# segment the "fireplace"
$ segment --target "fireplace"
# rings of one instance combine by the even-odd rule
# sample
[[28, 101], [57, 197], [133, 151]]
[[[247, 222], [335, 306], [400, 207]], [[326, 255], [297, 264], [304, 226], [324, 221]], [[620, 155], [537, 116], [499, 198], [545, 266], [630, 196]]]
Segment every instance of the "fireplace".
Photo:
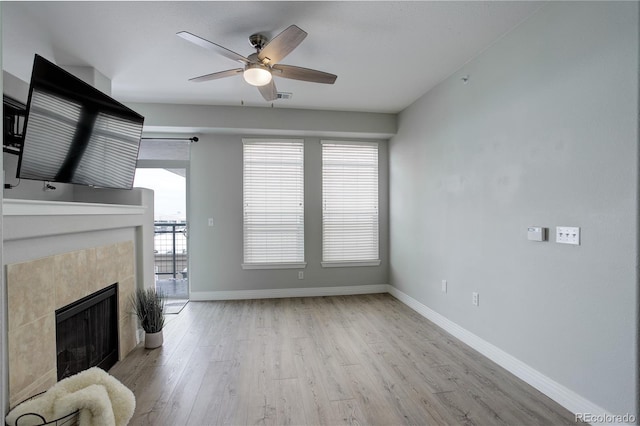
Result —
[[[115, 359], [123, 359], [136, 345], [137, 324], [130, 311], [129, 301], [136, 288], [135, 252], [133, 240], [129, 240], [106, 245], [79, 250], [7, 265], [8, 323], [9, 402], [11, 406], [50, 387], [58, 381], [58, 358], [76, 363], [76, 359], [87, 358], [92, 366], [94, 362], [94, 345], [70, 344], [66, 350], [57, 348], [58, 338], [56, 314], [68, 307], [79, 306], [89, 296], [99, 294], [116, 283], [114, 303], [107, 310], [115, 310], [116, 321]], [[89, 326], [89, 330], [80, 334], [91, 336], [97, 333]], [[82, 353], [82, 346], [88, 347], [89, 355]], [[64, 366], [61, 370], [66, 370], [71, 366]]]
[[55, 312], [56, 326], [57, 379], [61, 380], [74, 374], [96, 366], [106, 370], [113, 366], [118, 360], [118, 314], [117, 283], [94, 293], [60, 309]]

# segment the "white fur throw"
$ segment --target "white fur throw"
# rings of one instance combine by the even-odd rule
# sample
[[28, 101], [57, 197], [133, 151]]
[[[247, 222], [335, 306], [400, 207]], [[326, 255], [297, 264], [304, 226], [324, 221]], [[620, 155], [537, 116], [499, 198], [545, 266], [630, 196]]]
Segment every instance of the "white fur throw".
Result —
[[79, 426], [126, 426], [133, 415], [135, 408], [135, 396], [130, 390], [115, 378], [99, 368], [94, 367], [62, 380], [38, 397], [24, 402], [13, 409], [6, 417], [7, 426], [29, 426], [43, 424], [37, 416], [24, 416], [16, 423], [17, 418], [26, 413], [36, 413], [43, 417], [49, 422], [79, 410]]

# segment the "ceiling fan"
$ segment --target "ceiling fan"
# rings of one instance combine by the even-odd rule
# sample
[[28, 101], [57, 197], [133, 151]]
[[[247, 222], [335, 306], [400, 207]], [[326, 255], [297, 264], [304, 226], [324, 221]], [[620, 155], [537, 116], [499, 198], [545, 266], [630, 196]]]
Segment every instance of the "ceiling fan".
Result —
[[295, 66], [280, 64], [279, 62], [295, 49], [306, 37], [307, 33], [295, 25], [291, 25], [271, 40], [261, 34], [254, 34], [249, 37], [250, 44], [256, 49], [257, 52], [245, 57], [224, 47], [195, 35], [186, 31], [181, 31], [176, 34], [182, 38], [201, 47], [208, 49], [237, 62], [241, 63], [244, 67], [212, 73], [189, 79], [193, 82], [202, 82], [236, 75], [242, 73], [247, 83], [256, 86], [265, 100], [272, 101], [277, 99], [277, 90], [272, 76], [317, 83], [332, 84], [338, 79], [336, 75], [316, 70]]

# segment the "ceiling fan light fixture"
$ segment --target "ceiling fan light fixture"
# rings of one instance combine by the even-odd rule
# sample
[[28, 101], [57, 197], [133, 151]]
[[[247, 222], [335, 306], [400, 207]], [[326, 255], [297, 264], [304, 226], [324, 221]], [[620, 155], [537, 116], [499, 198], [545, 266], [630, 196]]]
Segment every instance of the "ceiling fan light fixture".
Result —
[[258, 65], [249, 65], [244, 71], [243, 76], [246, 82], [251, 85], [256, 86], [263, 86], [270, 83], [272, 79], [271, 72], [265, 68]]

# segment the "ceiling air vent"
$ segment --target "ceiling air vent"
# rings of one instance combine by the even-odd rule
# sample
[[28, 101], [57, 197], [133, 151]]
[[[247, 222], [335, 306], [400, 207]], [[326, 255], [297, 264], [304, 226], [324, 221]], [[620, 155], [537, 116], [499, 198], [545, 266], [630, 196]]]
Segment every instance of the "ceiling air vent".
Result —
[[277, 97], [276, 99], [288, 100], [292, 98], [292, 93], [288, 92], [277, 92]]

